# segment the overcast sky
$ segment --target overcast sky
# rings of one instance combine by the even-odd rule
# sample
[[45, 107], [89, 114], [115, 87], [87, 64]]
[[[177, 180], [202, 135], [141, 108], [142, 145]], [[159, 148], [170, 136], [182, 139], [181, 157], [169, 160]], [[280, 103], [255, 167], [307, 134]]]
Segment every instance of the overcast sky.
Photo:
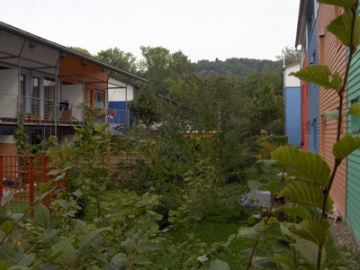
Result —
[[87, 49], [90, 53], [95, 54], [101, 50], [116, 47], [125, 52], [132, 52], [139, 60], [141, 56], [140, 46], [159, 46], [169, 49], [171, 53], [181, 50], [191, 61], [206, 60], [212, 61], [216, 58], [223, 60], [230, 58], [247, 58], [275, 60], [275, 56], [280, 54], [283, 47], [294, 47], [299, 7], [299, 0], [0, 0], [0, 21], [6, 23], [64, 46], [75, 46]]

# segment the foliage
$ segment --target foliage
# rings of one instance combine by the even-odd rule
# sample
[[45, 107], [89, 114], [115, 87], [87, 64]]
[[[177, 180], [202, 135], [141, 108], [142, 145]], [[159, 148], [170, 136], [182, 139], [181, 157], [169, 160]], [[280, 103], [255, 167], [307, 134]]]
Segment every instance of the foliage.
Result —
[[155, 94], [167, 95], [169, 89], [172, 83], [183, 76], [194, 73], [196, 70], [196, 64], [193, 63], [180, 51], [174, 53], [170, 53], [170, 51], [162, 47], [149, 47], [141, 46], [141, 51], [144, 59], [140, 61], [139, 68], [141, 75], [148, 79], [149, 82], [147, 87], [151, 88]]
[[106, 50], [101, 50], [101, 51], [97, 53], [96, 57], [103, 62], [128, 72], [132, 73], [136, 73], [137, 72], [137, 68], [136, 57], [131, 53], [122, 51], [118, 48], [116, 47], [114, 48], [110, 48]]
[[[1, 215], [6, 217], [0, 228], [0, 261], [3, 269], [78, 269], [151, 269], [152, 260], [156, 256], [163, 238], [158, 229], [158, 223], [162, 216], [153, 210], [159, 205], [160, 196], [153, 194], [144, 194], [140, 196], [134, 192], [116, 190], [110, 188], [108, 175], [108, 166], [105, 158], [109, 147], [109, 135], [106, 130], [106, 126], [94, 123], [100, 112], [84, 108], [88, 125], [82, 128], [77, 128], [77, 136], [75, 142], [70, 146], [60, 146], [54, 136], [50, 138], [52, 145], [48, 150], [48, 154], [51, 158], [53, 169], [48, 173], [52, 180], [40, 184], [41, 193], [33, 207], [24, 208], [21, 213], [6, 212], [8, 204], [12, 196], [2, 199]], [[48, 196], [53, 198], [50, 205], [44, 205], [39, 202]], [[80, 212], [85, 205], [78, 205], [85, 196], [87, 211]], [[62, 189], [62, 182], [66, 183]]]
[[[326, 90], [337, 92], [338, 96], [339, 111], [336, 115], [338, 123], [337, 128], [337, 140], [333, 147], [334, 159], [334, 166], [332, 171], [325, 160], [317, 154], [303, 151], [291, 146], [281, 146], [272, 152], [272, 157], [282, 169], [280, 181], [266, 186], [261, 187], [270, 190], [274, 197], [278, 199], [284, 198], [286, 202], [286, 213], [294, 215], [293, 222], [282, 222], [274, 215], [275, 201], [274, 199], [267, 214], [254, 228], [255, 243], [248, 262], [247, 269], [251, 267], [261, 267], [265, 265], [259, 265], [259, 261], [270, 263], [275, 267], [285, 269], [303, 269], [321, 269], [325, 266], [326, 254], [324, 246], [329, 236], [329, 224], [325, 214], [332, 209], [332, 201], [329, 195], [338, 167], [345, 157], [360, 147], [359, 139], [348, 135], [340, 138], [343, 112], [342, 108], [350, 62], [359, 43], [358, 30], [359, 17], [357, 13], [358, 1], [344, 1], [320, 0], [321, 3], [343, 6], [344, 12], [330, 23], [328, 30], [334, 34], [344, 45], [349, 47], [348, 64], [347, 69], [343, 78], [336, 72], [331, 72], [327, 65], [317, 65], [307, 66], [302, 70], [292, 74], [302, 80], [314, 83]], [[288, 244], [287, 251], [279, 254], [276, 246], [277, 242], [267, 240], [267, 231], [273, 227], [280, 228], [282, 234]], [[265, 256], [257, 257], [255, 253], [262, 238], [264, 238], [269, 250]], [[358, 105], [354, 105], [354, 109], [349, 110], [356, 115]]]
[[[274, 89], [272, 88], [265, 87], [259, 95], [253, 97], [246, 105], [246, 111], [245, 113], [248, 124], [249, 131], [253, 134], [258, 134], [262, 130], [267, 130], [272, 133], [279, 134], [283, 134], [283, 125], [281, 124], [280, 126], [272, 125], [279, 119], [283, 120], [284, 110], [282, 97], [274, 95]], [[284, 121], [279, 121], [281, 123]]]
[[203, 60], [198, 61], [198, 74], [209, 74], [216, 73], [220, 75], [228, 76], [233, 75], [242, 78], [246, 77], [253, 73], [279, 72], [281, 71], [282, 63], [281, 61], [261, 60], [256, 59], [238, 58], [232, 58], [222, 61], [216, 58], [215, 61]]
[[71, 49], [79, 53], [83, 54], [87, 56], [92, 57], [92, 55], [87, 49], [79, 47], [68, 47]]
[[142, 120], [144, 124], [148, 127], [160, 120], [160, 113], [158, 109], [158, 100], [152, 88], [148, 86], [145, 86], [142, 90], [139, 96], [135, 101], [131, 102], [129, 108], [133, 115], [138, 118]]
[[283, 61], [283, 65], [286, 66], [296, 63], [299, 63], [301, 59], [301, 52], [296, 50], [295, 48], [285, 47], [282, 50], [281, 55], [276, 56], [277, 61], [278, 60], [282, 60]]
[[16, 141], [17, 150], [18, 154], [24, 155], [22, 154], [27, 154], [27, 139], [28, 137], [24, 130], [24, 126], [23, 122], [24, 118], [23, 114], [19, 114], [18, 125], [18, 126], [15, 132], [14, 137]]

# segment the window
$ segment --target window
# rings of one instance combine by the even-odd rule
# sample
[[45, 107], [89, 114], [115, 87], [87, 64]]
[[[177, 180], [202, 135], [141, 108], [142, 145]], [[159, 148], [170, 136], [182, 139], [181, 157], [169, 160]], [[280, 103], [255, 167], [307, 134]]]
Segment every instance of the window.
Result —
[[39, 114], [40, 104], [40, 82], [39, 78], [35, 77], [32, 77], [31, 80], [31, 113], [37, 115], [35, 114]]
[[105, 95], [104, 91], [96, 90], [95, 93], [95, 108], [99, 109], [103, 109], [105, 106]]

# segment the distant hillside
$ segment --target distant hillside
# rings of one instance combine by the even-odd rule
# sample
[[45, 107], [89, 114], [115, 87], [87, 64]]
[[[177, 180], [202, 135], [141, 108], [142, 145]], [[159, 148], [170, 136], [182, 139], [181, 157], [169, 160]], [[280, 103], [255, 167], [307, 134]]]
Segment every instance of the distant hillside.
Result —
[[203, 60], [198, 61], [198, 72], [201, 74], [211, 73], [214, 72], [218, 73], [222, 75], [235, 75], [241, 77], [245, 77], [251, 73], [264, 72], [276, 71], [280, 72], [282, 68], [282, 62], [280, 61], [263, 60], [242, 58], [230, 58], [223, 61], [216, 59], [215, 61]]

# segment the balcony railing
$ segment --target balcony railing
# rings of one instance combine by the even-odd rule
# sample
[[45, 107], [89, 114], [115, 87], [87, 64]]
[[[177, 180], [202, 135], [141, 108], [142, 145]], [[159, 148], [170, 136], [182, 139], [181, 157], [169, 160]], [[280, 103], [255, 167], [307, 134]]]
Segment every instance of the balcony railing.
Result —
[[19, 114], [23, 114], [24, 122], [54, 123], [67, 124], [80, 124], [83, 120], [83, 114], [82, 109], [66, 101], [57, 101], [49, 99], [43, 99], [31, 97], [21, 97], [20, 101], [17, 95], [9, 95], [3, 94], [0, 103], [0, 118], [2, 122], [17, 122]]
[[[49, 99], [43, 99], [31, 97], [21, 97], [19, 101], [18, 95], [2, 94], [0, 101], [0, 122], [4, 123], [17, 122], [20, 114], [24, 115], [23, 116], [24, 123], [33, 123], [75, 125], [82, 124], [84, 120], [83, 113], [83, 109], [77, 104], [73, 104], [66, 101], [57, 101]], [[102, 122], [104, 121], [110, 124], [110, 128], [114, 131], [119, 132], [125, 132], [128, 127], [131, 126], [131, 118], [126, 110], [114, 109], [110, 108], [105, 110], [105, 113], [95, 121]]]

